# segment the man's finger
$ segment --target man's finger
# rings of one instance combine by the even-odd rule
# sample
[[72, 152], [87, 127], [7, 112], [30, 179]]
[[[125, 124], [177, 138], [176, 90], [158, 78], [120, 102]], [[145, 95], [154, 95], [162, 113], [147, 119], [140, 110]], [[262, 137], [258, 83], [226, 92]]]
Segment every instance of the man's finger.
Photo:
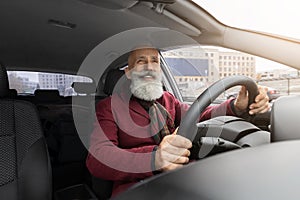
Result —
[[262, 99], [260, 99], [260, 101], [256, 103], [252, 103], [249, 107], [249, 109], [255, 109], [263, 106], [268, 105], [269, 100], [266, 98]]
[[161, 153], [163, 154], [162, 156], [165, 161], [178, 164], [184, 164], [189, 162], [189, 158], [184, 156], [182, 156], [171, 154], [165, 151]]
[[177, 147], [181, 148], [185, 148], [187, 149], [192, 147], [192, 142], [188, 139], [182, 136], [178, 135], [169, 135], [169, 136], [170, 137], [166, 138], [166, 140], [169, 144], [174, 146]]
[[270, 107], [268, 103], [264, 105], [257, 108], [251, 109], [249, 112], [250, 115], [258, 113], [262, 113], [268, 111]]
[[247, 91], [245, 86], [241, 86], [241, 88], [239, 92], [239, 95], [243, 97], [245, 97], [247, 95]]
[[190, 154], [190, 151], [188, 149], [184, 148], [182, 148], [176, 147], [170, 144], [166, 143], [165, 145], [160, 148], [164, 151], [166, 151], [171, 154], [176, 155], [183, 156], [187, 156], [187, 158]]
[[263, 87], [259, 86], [259, 94], [256, 96], [255, 101], [256, 102], [258, 102], [265, 98], [268, 100], [270, 99], [268, 98], [267, 93], [268, 89], [265, 87]]

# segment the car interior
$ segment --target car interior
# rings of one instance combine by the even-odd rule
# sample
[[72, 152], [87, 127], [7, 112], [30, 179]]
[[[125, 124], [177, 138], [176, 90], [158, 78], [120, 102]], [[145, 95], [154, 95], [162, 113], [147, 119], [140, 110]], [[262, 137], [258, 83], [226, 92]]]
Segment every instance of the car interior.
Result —
[[[128, 51], [145, 40], [163, 52], [169, 49], [197, 44], [204, 45], [212, 45], [241, 51], [273, 60], [299, 69], [299, 59], [300, 44], [299, 40], [253, 31], [240, 29], [223, 24], [191, 0], [30, 0], [26, 1], [2, 0], [0, 4], [0, 110], [1, 157], [0, 166], [0, 199], [60, 200], [83, 199], [110, 199], [113, 182], [92, 176], [85, 165], [90, 136], [96, 119], [94, 106], [101, 100], [113, 94], [116, 84], [124, 74], [123, 68], [127, 65]], [[258, 192], [258, 199], [279, 199], [287, 196], [287, 187], [294, 191], [288, 194], [293, 200], [299, 193], [295, 186], [300, 185], [299, 172], [300, 162], [296, 159], [299, 154], [299, 138], [298, 108], [297, 104], [299, 97], [280, 98], [273, 103], [272, 111], [249, 118], [250, 123], [240, 119], [224, 118], [192, 126], [195, 130], [187, 129], [182, 132], [194, 132], [193, 136], [185, 136], [196, 142], [195, 158], [199, 159], [199, 141], [209, 128], [217, 132], [224, 129], [223, 135], [234, 132], [235, 138], [224, 137], [242, 146], [255, 146], [272, 142], [277, 144], [229, 152], [223, 155], [213, 156], [200, 162], [196, 162], [178, 171], [153, 177], [121, 195], [116, 199], [152, 199], [156, 197], [166, 199], [253, 199], [251, 194], [265, 186], [264, 192]], [[62, 97], [57, 89], [37, 89], [32, 95], [19, 95], [15, 89], [9, 87], [7, 71], [57, 72], [86, 76], [92, 79], [91, 83], [73, 82], [74, 92], [82, 95]], [[183, 99], [167, 66], [162, 66], [164, 89], [173, 93], [176, 98]], [[233, 145], [224, 150], [222, 146], [210, 154], [236, 149]], [[184, 121], [186, 128], [196, 120], [192, 116]], [[200, 106], [204, 108], [211, 104], [211, 96]], [[293, 165], [288, 167], [281, 163], [288, 163], [294, 159]], [[284, 181], [292, 181], [288, 186], [283, 186]], [[265, 176], [260, 182], [254, 177]], [[224, 169], [223, 173], [217, 170], [221, 165]], [[248, 158], [256, 158], [257, 162], [251, 162]], [[206, 181], [202, 185], [195, 179]], [[286, 179], [290, 174], [294, 174], [292, 179]], [[201, 114], [199, 109], [193, 116]], [[237, 180], [236, 175], [244, 178]], [[280, 184], [275, 187], [271, 182]], [[217, 125], [222, 121], [222, 128]], [[272, 173], [279, 175], [273, 178]], [[277, 189], [282, 186], [284, 191]], [[252, 135], [245, 139], [245, 135]], [[284, 196], [278, 195], [280, 191]], [[288, 155], [289, 159], [283, 156]]]
[[1, 105], [1, 158], [1, 197], [9, 199], [16, 199], [21, 196], [26, 199], [49, 199], [52, 195], [52, 187], [51, 183], [52, 175], [50, 161], [48, 154], [47, 148], [37, 110], [33, 105], [27, 102], [9, 98], [9, 87], [7, 74], [5, 68], [1, 65], [0, 75], [1, 85], [0, 89]]

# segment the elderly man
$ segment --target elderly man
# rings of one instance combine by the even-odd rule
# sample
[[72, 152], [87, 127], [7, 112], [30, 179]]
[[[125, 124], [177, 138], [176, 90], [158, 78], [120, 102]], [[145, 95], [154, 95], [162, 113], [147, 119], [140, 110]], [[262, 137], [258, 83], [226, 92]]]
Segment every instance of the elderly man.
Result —
[[[87, 163], [87, 167], [94, 176], [114, 181], [113, 191], [113, 195], [118, 194], [137, 182], [151, 176], [156, 173], [177, 169], [189, 162], [190, 149], [192, 145], [191, 141], [179, 135], [176, 135], [176, 129], [179, 125], [189, 106], [177, 100], [171, 93], [163, 91], [162, 82], [162, 73], [160, 65], [160, 56], [158, 51], [153, 48], [145, 48], [132, 51], [128, 59], [128, 67], [124, 70], [129, 83], [128, 85], [124, 84], [122, 90], [105, 99], [98, 103], [97, 108], [97, 122], [91, 137], [91, 141]], [[268, 98], [265, 88], [259, 87], [259, 93], [255, 99], [255, 103], [248, 105], [248, 98], [246, 89], [242, 86], [237, 99], [231, 99], [217, 106], [211, 106], [205, 109], [199, 118], [199, 122], [208, 119], [213, 115], [222, 115], [226, 109], [226, 115], [235, 115], [240, 114], [246, 111], [249, 106], [250, 109], [249, 114], [261, 113], [265, 112], [269, 109]]]

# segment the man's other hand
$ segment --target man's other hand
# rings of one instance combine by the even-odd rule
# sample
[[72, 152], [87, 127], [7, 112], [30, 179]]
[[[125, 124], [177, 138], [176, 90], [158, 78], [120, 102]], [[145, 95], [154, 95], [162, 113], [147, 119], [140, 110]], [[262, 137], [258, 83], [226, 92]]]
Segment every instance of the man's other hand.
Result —
[[[252, 115], [258, 113], [262, 113], [267, 112], [270, 108], [269, 102], [269, 98], [267, 94], [268, 89], [266, 87], [258, 86], [259, 93], [255, 98], [255, 102], [250, 105], [249, 106], [249, 114]], [[246, 86], [242, 86], [237, 97], [234, 102], [235, 110], [238, 113], [242, 113], [246, 111], [248, 106], [248, 93], [245, 87]]]

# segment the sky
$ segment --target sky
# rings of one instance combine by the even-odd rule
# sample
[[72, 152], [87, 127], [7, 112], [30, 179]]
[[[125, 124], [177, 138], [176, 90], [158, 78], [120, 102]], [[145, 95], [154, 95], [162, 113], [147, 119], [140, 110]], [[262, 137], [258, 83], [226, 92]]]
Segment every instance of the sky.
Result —
[[[223, 23], [235, 27], [249, 29], [265, 32], [272, 33], [289, 37], [294, 38], [300, 39], [300, 25], [299, 27], [300, 13], [299, 9], [300, 7], [300, 1], [296, 0], [284, 0], [286, 1], [278, 0], [193, 0], [210, 13], [217, 19]], [[277, 63], [266, 61], [265, 59], [257, 58], [257, 72], [262, 70], [261, 66], [270, 70], [274, 68], [281, 68], [284, 66]]]
[[284, 35], [289, 37], [296, 38], [300, 39], [300, 28], [298, 25], [298, 19], [300, 19], [300, 14], [299, 10], [300, 2], [297, 0], [284, 0], [286, 1], [278, 0], [210, 0], [193, 0], [200, 5], [209, 12], [220, 21], [228, 25], [244, 28], [256, 30]]

